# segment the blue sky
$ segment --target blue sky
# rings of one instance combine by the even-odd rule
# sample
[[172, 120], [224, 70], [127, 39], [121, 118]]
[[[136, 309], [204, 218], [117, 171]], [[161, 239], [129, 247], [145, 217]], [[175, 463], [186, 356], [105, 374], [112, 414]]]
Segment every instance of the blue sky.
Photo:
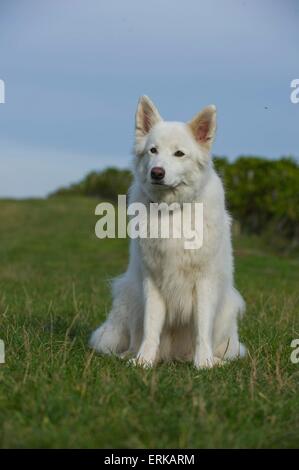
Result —
[[295, 0], [225, 0], [125, 0], [53, 0], [49, 1], [31, 0], [0, 0], [0, 78], [6, 82], [6, 103], [0, 105], [0, 197], [44, 196], [59, 186], [78, 180], [88, 171], [111, 165], [125, 167], [130, 164], [134, 132], [134, 115], [138, 96], [148, 94], [157, 105], [163, 117], [174, 120], [188, 120], [205, 105], [215, 103], [218, 109], [218, 131], [213, 153], [233, 158], [240, 154], [255, 154], [275, 158], [289, 153], [299, 157], [299, 104], [295, 105], [290, 102], [290, 81], [299, 77], [298, 45], [299, 41], [299, 2]]

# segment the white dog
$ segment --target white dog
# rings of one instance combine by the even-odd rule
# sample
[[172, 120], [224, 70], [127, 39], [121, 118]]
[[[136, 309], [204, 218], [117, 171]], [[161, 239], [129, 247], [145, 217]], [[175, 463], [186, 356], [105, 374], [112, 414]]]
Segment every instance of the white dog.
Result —
[[245, 309], [244, 301], [233, 285], [233, 264], [230, 229], [231, 221], [225, 207], [223, 186], [213, 167], [210, 151], [216, 128], [216, 107], [210, 106], [206, 107], [188, 123], [167, 122], [162, 119], [157, 109], [147, 96], [143, 96], [139, 101], [136, 116], [136, 136], [134, 166], [135, 177], [130, 192], [130, 202], [142, 202], [148, 207], [153, 202], [179, 203], [183, 209], [183, 202], [203, 202], [203, 246], [199, 249], [185, 249], [183, 239], [142, 238], [131, 240], [129, 265], [126, 273], [114, 281], [112, 310], [104, 324], [94, 331], [90, 340], [91, 347], [104, 354], [133, 355], [133, 362], [148, 367], [162, 360], [192, 360], [197, 368], [210, 367], [223, 361], [245, 355], [247, 349], [238, 341], [238, 317]]

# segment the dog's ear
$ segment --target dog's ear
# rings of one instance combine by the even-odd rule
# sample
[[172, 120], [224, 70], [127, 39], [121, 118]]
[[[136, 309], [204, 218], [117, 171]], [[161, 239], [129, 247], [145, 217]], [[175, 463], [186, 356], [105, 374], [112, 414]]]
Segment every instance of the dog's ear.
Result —
[[156, 123], [162, 120], [162, 119], [156, 107], [148, 97], [144, 95], [144, 96], [140, 97], [137, 108], [135, 121], [135, 125], [136, 139], [144, 137]]
[[213, 105], [211, 105], [206, 107], [191, 120], [187, 123], [191, 130], [197, 142], [202, 145], [208, 149], [211, 147], [215, 135], [216, 127], [216, 107]]

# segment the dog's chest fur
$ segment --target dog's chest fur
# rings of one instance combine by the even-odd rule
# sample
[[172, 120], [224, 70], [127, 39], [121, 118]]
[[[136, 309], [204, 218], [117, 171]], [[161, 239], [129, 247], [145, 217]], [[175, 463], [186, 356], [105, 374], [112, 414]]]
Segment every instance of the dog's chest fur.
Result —
[[[189, 321], [193, 311], [195, 296], [195, 282], [204, 263], [204, 254], [202, 249], [186, 249], [184, 244], [187, 240], [183, 237], [179, 238], [147, 238], [139, 240], [142, 264], [151, 275], [164, 298], [167, 308], [167, 321], [169, 324], [178, 323], [185, 323]], [[159, 221], [151, 219], [151, 224], [155, 224]], [[185, 222], [190, 224], [190, 220], [185, 220]]]

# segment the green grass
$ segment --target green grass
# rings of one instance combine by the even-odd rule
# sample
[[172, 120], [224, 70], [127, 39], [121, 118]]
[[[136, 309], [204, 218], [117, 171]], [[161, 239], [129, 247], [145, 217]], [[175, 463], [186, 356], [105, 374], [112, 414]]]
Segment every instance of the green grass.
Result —
[[225, 367], [201, 371], [195, 370], [191, 364], [163, 364], [152, 370], [136, 369], [117, 359], [94, 355], [87, 347], [88, 335], [105, 317], [110, 305], [109, 279], [125, 270], [128, 252], [126, 240], [97, 240], [94, 235], [96, 201], [82, 198], [21, 201], [0, 201], [0, 336], [6, 344], [6, 363], [0, 366], [0, 447], [195, 447], [199, 448], [224, 447], [299, 447], [299, 366], [290, 362], [291, 340], [299, 337], [298, 306], [298, 258], [275, 255], [255, 238], [239, 238], [235, 243], [237, 285], [247, 301], [247, 314], [240, 326], [241, 336], [251, 352], [246, 359], [233, 362]]

